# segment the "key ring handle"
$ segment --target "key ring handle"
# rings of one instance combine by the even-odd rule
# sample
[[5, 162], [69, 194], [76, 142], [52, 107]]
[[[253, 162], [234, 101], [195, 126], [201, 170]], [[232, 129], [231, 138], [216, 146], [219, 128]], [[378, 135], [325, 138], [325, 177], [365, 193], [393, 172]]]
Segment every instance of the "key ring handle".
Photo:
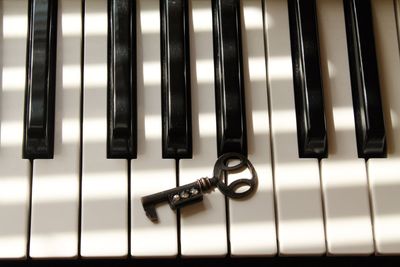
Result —
[[[236, 199], [244, 197], [250, 194], [256, 188], [257, 184], [257, 174], [252, 164], [246, 157], [241, 154], [232, 152], [233, 153], [226, 153], [219, 157], [215, 164], [214, 169], [214, 177], [219, 179], [216, 185], [221, 192], [226, 196], [230, 198]], [[225, 182], [225, 175], [234, 172], [242, 171], [247, 168], [251, 174], [251, 179], [245, 178], [238, 179], [232, 182], [228, 186]], [[243, 186], [248, 186], [247, 190], [240, 192], [236, 192], [237, 189]], [[238, 161], [238, 163], [233, 165], [229, 165], [232, 160]]]

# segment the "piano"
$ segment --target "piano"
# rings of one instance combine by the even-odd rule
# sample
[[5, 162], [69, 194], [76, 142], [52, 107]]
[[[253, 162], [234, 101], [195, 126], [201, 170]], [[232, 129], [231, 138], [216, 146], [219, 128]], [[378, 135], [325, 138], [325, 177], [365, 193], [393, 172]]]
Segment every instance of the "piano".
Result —
[[[399, 0], [30, 0], [0, 0], [0, 266], [41, 265], [74, 266], [78, 265], [117, 266], [173, 264], [241, 265], [282, 264], [364, 264], [397, 261], [400, 253], [400, 98]], [[255, 193], [244, 199], [229, 199], [217, 190], [204, 196], [203, 201], [173, 212], [167, 204], [157, 205], [159, 220], [156, 224], [147, 218], [141, 202], [143, 196], [192, 182], [199, 178], [212, 175], [213, 164], [218, 157], [229, 152], [238, 152], [248, 157], [257, 171], [258, 185]], [[226, 176], [227, 184], [245, 173]]]

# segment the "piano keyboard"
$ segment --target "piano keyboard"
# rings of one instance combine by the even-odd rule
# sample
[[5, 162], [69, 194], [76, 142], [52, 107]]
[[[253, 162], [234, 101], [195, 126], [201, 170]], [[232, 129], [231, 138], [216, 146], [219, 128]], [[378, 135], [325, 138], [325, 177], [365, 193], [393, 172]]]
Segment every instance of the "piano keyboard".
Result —
[[[0, 259], [38, 258], [217, 257], [256, 256], [387, 255], [400, 254], [400, 175], [397, 169], [400, 164], [400, 64], [399, 43], [400, 3], [396, 0], [314, 0], [0, 0]], [[159, 222], [154, 224], [145, 215], [140, 198], [209, 175], [216, 158], [225, 152], [241, 152], [252, 161], [258, 174], [258, 187], [255, 194], [244, 200], [228, 199], [218, 191], [206, 196], [202, 202], [173, 213], [167, 204], [157, 207]]]

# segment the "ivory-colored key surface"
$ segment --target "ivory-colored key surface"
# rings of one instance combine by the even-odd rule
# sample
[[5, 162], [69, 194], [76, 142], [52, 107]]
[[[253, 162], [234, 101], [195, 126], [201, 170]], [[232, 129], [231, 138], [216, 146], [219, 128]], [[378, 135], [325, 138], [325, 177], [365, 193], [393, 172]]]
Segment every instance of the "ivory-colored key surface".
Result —
[[355, 131], [355, 127], [348, 59], [346, 37], [346, 30], [344, 22], [343, 1], [337, 0], [318, 0], [317, 8], [321, 61], [324, 91], [324, 103], [327, 120], [328, 144], [328, 157], [321, 160], [321, 176], [324, 204], [327, 248], [329, 254], [370, 254], [374, 251], [368, 194], [368, 184], [364, 159], [358, 158]]
[[375, 245], [377, 254], [400, 254], [400, 175], [399, 171], [400, 161], [400, 93], [399, 89], [400, 79], [400, 61], [399, 46], [397, 32], [399, 25], [399, 14], [397, 11], [397, 29], [396, 26], [396, 7], [399, 11], [399, 5], [398, 1], [379, 0], [380, 1], [372, 0], [371, 3], [376, 49], [381, 91], [387, 142], [387, 158], [375, 159], [369, 159], [367, 163], [373, 220]]
[[321, 254], [325, 252], [325, 245], [324, 224], [322, 212], [321, 193], [318, 160], [299, 158], [298, 149], [292, 66], [287, 2], [279, 0], [265, 0], [264, 5], [265, 33], [267, 57], [267, 67], [271, 128], [275, 189], [277, 221], [277, 232], [280, 254], [285, 255], [310, 254]]
[[157, 208], [160, 223], [153, 223], [146, 216], [141, 201], [141, 197], [176, 186], [175, 159], [162, 159], [161, 84], [160, 41], [160, 17], [158, 0], [138, 0], [137, 5], [137, 87], [137, 109], [138, 113], [137, 122], [137, 145], [137, 159], [131, 160], [131, 255], [136, 257], [151, 256], [176, 256], [178, 252], [177, 227], [177, 221], [176, 214], [170, 210], [168, 204]]
[[26, 74], [26, 56], [28, 13], [28, 0], [1, 0], [0, 5], [0, 43], [0, 67], [1, 71], [0, 98], [0, 213], [0, 258], [23, 258], [27, 256], [28, 224], [29, 215], [30, 167], [29, 160], [22, 158], [22, 151], [24, 108], [24, 101]]
[[81, 256], [86, 257], [111, 257], [126, 256], [128, 252], [128, 162], [124, 159], [107, 159], [107, 79], [107, 0], [85, 0], [84, 37], [84, 65], [83, 112], [82, 176], [81, 239]]

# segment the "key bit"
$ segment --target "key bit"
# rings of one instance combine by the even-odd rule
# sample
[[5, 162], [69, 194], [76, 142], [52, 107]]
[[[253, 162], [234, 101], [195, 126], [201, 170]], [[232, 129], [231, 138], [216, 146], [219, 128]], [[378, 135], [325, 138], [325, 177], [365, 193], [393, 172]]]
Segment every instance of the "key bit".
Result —
[[203, 194], [208, 191], [215, 186], [215, 180], [208, 178], [201, 178], [195, 182], [174, 188], [147, 196], [141, 198], [142, 204], [147, 216], [151, 221], [156, 222], [158, 221], [158, 217], [155, 208], [156, 205], [167, 201], [170, 206], [173, 210], [199, 202], [203, 200]]

